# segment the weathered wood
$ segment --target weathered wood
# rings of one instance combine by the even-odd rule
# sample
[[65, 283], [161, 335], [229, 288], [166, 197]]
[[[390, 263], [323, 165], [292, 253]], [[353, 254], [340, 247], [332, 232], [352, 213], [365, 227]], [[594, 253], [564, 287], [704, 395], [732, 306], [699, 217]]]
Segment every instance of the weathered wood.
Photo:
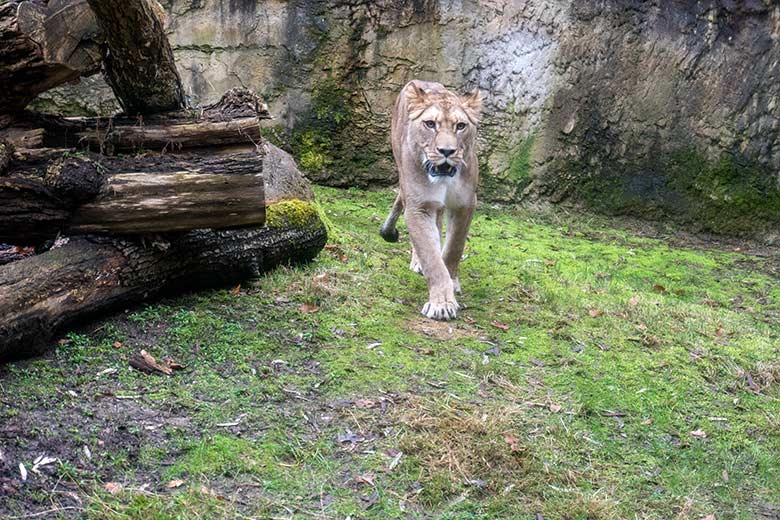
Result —
[[0, 266], [34, 255], [34, 248], [14, 246], [7, 244], [0, 244]]
[[95, 14], [108, 46], [109, 52], [104, 61], [104, 75], [125, 112], [130, 115], [155, 113], [176, 110], [185, 107], [185, 100], [180, 78], [175, 65], [173, 53], [163, 28], [163, 23], [158, 15], [162, 10], [155, 0], [87, 0]]
[[14, 148], [11, 144], [4, 140], [0, 140], [0, 174], [2, 174], [10, 163], [13, 154]]
[[94, 15], [85, 0], [13, 1], [0, 2], [0, 100], [0, 114], [20, 111], [38, 94], [56, 86], [99, 71], [101, 63], [100, 34]]
[[177, 231], [201, 228], [221, 229], [263, 225], [265, 219], [265, 202], [262, 169], [264, 155], [256, 151], [226, 154], [152, 155], [132, 158], [104, 157], [94, 154], [64, 154], [60, 151], [37, 150], [34, 155], [14, 163], [7, 174], [0, 176], [0, 241], [23, 245], [36, 244], [62, 233], [103, 233], [126, 234]]
[[183, 149], [258, 144], [261, 140], [261, 129], [271, 117], [267, 107], [256, 95], [244, 89], [231, 89], [217, 102], [197, 110], [183, 110], [137, 117], [119, 116], [106, 118], [88, 117], [64, 117], [26, 112], [17, 115], [9, 125], [0, 131], [0, 137], [20, 149], [40, 147], [72, 147], [110, 154], [143, 150], [177, 151]]
[[143, 241], [92, 237], [72, 238], [63, 246], [34, 257], [0, 267], [0, 358], [18, 357], [38, 353], [49, 346], [54, 335], [66, 325], [112, 308], [130, 305], [164, 292], [191, 290], [220, 285], [233, 284], [262, 272], [282, 262], [309, 261], [321, 250], [328, 238], [325, 229], [315, 212], [311, 212], [304, 223], [278, 222], [273, 226], [256, 229], [228, 230], [196, 230], [166, 237], [168, 247], [160, 248], [144, 245]]
[[[168, 124], [149, 124], [137, 123], [132, 125], [122, 124], [107, 120], [102, 121], [102, 127], [91, 120], [83, 119], [79, 121], [71, 117], [69, 123], [82, 124], [84, 129], [62, 134], [68, 137], [68, 146], [87, 147], [92, 150], [108, 154], [145, 150], [176, 151], [186, 149], [257, 143], [261, 140], [261, 126], [257, 117], [251, 117], [222, 122], [199, 121]], [[51, 127], [47, 132], [52, 132]]]

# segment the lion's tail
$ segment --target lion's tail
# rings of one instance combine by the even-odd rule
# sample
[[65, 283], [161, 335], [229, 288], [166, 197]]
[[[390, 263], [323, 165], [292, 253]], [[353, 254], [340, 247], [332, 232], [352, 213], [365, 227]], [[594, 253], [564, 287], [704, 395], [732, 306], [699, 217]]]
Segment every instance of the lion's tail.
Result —
[[390, 212], [379, 232], [383, 239], [389, 242], [397, 242], [399, 238], [399, 234], [396, 225], [398, 219], [403, 211], [403, 199], [400, 190], [394, 202]]

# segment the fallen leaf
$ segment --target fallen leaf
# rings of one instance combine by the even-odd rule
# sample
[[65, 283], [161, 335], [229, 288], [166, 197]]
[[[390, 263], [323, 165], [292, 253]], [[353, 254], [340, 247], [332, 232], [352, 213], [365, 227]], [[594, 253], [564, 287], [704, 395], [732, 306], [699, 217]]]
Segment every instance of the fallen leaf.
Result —
[[375, 475], [372, 473], [365, 473], [367, 474], [360, 475], [355, 478], [356, 481], [359, 482], [367, 484], [371, 486], [375, 485], [374, 479], [375, 481]]
[[476, 320], [470, 317], [466, 316], [463, 319], [464, 322], [470, 325], [474, 325], [476, 322]]
[[637, 306], [639, 302], [639, 298], [637, 296], [633, 296], [628, 300], [628, 304], [633, 307], [635, 307]]
[[599, 316], [603, 314], [603, 313], [601, 310], [593, 309], [590, 310], [589, 311], [589, 315], [594, 318]]
[[376, 402], [372, 400], [364, 399], [359, 399], [355, 401], [355, 406], [359, 408], [371, 408], [375, 406]]
[[34, 460], [33, 463], [32, 471], [37, 474], [40, 474], [40, 469], [45, 466], [52, 464], [58, 461], [59, 459], [52, 457], [41, 455]]
[[320, 310], [318, 306], [314, 304], [310, 303], [304, 303], [299, 307], [299, 311], [303, 313], [315, 313], [319, 311]]
[[393, 458], [390, 463], [388, 467], [387, 472], [391, 472], [392, 471], [397, 467], [400, 462], [402, 457], [403, 457], [403, 452], [398, 452]]
[[717, 337], [721, 337], [725, 335], [725, 330], [722, 326], [718, 326], [718, 327], [715, 332], [715, 334]]
[[425, 348], [421, 348], [419, 351], [421, 354], [431, 356], [429, 355], [434, 355], [435, 351], [433, 349]]
[[641, 425], [649, 425], [653, 423], [654, 421], [654, 419], [653, 418], [649, 418], [640, 422]]
[[282, 296], [280, 296], [275, 299], [276, 304], [277, 303], [288, 303], [291, 301], [287, 298]]
[[654, 284], [652, 288], [653, 291], [657, 293], [662, 294], [667, 292], [667, 289], [662, 285], [658, 284]]
[[520, 450], [519, 441], [518, 437], [512, 434], [505, 434], [504, 437], [505, 442], [510, 445], [509, 446], [511, 451], [518, 451]]
[[122, 485], [116, 482], [109, 482], [104, 484], [103, 488], [109, 493], [113, 495], [115, 495], [121, 492], [122, 490]]
[[241, 288], [241, 284], [237, 284], [236, 286], [232, 288], [229, 292], [232, 296], [238, 296], [240, 292]]
[[156, 359], [144, 350], [130, 356], [129, 363], [132, 367], [140, 371], [147, 373], [159, 372], [168, 375], [172, 375], [173, 371], [170, 367], [158, 363]]
[[691, 431], [690, 434], [692, 437], [703, 439], [707, 437], [707, 433], [700, 429], [696, 429], [698, 430]]
[[504, 331], [506, 331], [510, 328], [507, 324], [500, 322], [496, 321], [492, 321], [490, 324], [494, 327], [495, 327]]
[[729, 475], [727, 471], [723, 469], [722, 474], [722, 478], [724, 482], [728, 482], [729, 480]]
[[557, 413], [561, 411], [562, 410], [562, 406], [557, 404], [550, 404], [549, 406], [549, 410], [553, 413]]
[[346, 429], [344, 433], [337, 435], [337, 441], [340, 443], [349, 443], [354, 445], [365, 440], [365, 437], [359, 434], [357, 434], [348, 429]]
[[700, 519], [702, 520], [716, 520], [716, 517], [713, 515], [708, 515], [702, 518]]
[[170, 357], [166, 357], [162, 359], [162, 360], [165, 365], [166, 366], [173, 370], [182, 370], [186, 367], [185, 366], [175, 361], [171, 358]]
[[22, 481], [26, 481], [28, 476], [28, 474], [26, 468], [24, 464], [20, 462], [18, 466], [21, 478]]
[[123, 345], [123, 343], [119, 341], [115, 341], [113, 344], [113, 347], [116, 348], [121, 348]]
[[554, 260], [547, 260], [549, 261], [545, 261], [544, 264], [546, 266], [552, 266], [556, 265], [556, 261]]
[[183, 485], [184, 481], [180, 479], [175, 479], [170, 481], [165, 484], [165, 488], [170, 489], [177, 488]]

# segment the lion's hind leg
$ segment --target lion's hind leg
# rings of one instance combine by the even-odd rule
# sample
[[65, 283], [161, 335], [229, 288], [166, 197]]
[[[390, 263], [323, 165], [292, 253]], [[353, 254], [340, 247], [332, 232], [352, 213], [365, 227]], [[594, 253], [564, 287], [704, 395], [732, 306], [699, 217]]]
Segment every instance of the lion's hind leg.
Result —
[[396, 226], [398, 219], [402, 213], [404, 208], [403, 199], [400, 189], [399, 192], [387, 217], [379, 232], [383, 239], [388, 242], [398, 242], [399, 238], [399, 234]]

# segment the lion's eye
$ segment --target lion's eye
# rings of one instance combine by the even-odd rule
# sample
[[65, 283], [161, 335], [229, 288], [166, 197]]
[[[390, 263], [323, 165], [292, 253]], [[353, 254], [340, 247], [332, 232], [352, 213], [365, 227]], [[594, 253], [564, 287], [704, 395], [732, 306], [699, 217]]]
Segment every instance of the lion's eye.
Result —
[[434, 129], [436, 128], [436, 124], [434, 121], [428, 120], [429, 121], [424, 121], [424, 125], [428, 128], [430, 129]]
[[467, 125], [463, 122], [459, 122], [458, 124], [457, 122], [456, 129], [457, 131], [461, 131], [465, 129]]

